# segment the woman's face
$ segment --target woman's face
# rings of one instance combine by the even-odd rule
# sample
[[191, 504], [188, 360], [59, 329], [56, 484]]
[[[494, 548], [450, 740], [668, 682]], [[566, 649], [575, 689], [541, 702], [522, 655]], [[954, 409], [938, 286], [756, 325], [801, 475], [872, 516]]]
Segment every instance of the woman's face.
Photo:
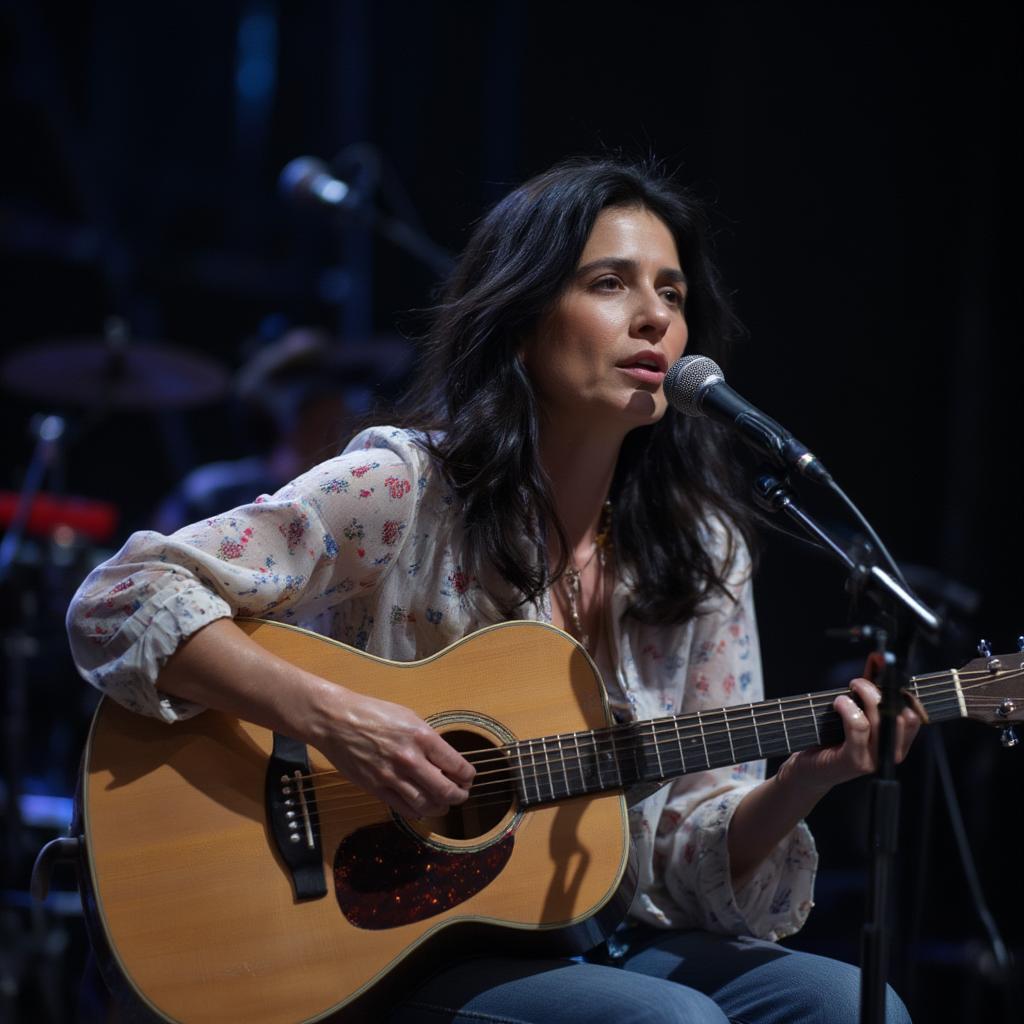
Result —
[[543, 317], [536, 335], [524, 347], [523, 358], [548, 423], [575, 432], [581, 428], [623, 434], [634, 427], [658, 421], [667, 409], [662, 384], [667, 369], [682, 356], [688, 338], [684, 309], [686, 285], [675, 242], [667, 226], [654, 214], [641, 207], [607, 207], [598, 215], [575, 272], [552, 310]]

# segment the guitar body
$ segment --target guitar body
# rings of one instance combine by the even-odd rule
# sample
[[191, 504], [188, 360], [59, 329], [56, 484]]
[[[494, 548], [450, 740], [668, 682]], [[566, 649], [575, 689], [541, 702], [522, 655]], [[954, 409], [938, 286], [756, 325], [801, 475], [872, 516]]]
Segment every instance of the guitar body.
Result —
[[[84, 882], [89, 930], [111, 969], [154, 1020], [291, 1024], [337, 1016], [345, 1020], [372, 1019], [374, 1000], [393, 1001], [425, 966], [439, 959], [520, 945], [538, 953], [564, 942], [569, 951], [593, 945], [625, 915], [633, 891], [625, 800], [617, 793], [596, 794], [526, 809], [506, 798], [465, 821], [398, 822], [388, 809], [339, 777], [315, 749], [308, 750], [326, 895], [300, 900], [271, 832], [265, 793], [274, 737], [268, 730], [210, 710], [174, 726], [139, 716], [105, 698], [97, 712], [85, 751], [78, 821], [86, 842]], [[519, 738], [602, 728], [611, 722], [604, 692], [592, 662], [571, 638], [544, 623], [509, 623], [483, 630], [424, 661], [406, 664], [384, 661], [287, 625], [239, 621], [258, 643], [297, 665], [363, 693], [408, 706], [467, 751], [495, 748]]]

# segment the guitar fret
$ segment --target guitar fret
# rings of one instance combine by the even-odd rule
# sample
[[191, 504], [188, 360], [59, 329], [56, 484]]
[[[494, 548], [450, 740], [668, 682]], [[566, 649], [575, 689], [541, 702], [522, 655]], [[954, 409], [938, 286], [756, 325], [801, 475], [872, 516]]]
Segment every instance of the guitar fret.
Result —
[[761, 732], [763, 744], [767, 756], [773, 757], [784, 753], [787, 748], [784, 728], [781, 716], [772, 711], [767, 710], [770, 704], [775, 702], [768, 702], [761, 707], [766, 713], [763, 717], [761, 724]]
[[592, 762], [591, 776], [593, 780], [593, 787], [596, 791], [600, 791], [604, 788], [601, 776], [598, 750], [595, 735], [592, 731], [589, 735], [593, 749], [593, 753], [588, 755]]
[[728, 709], [722, 708], [722, 714], [723, 724], [729, 744], [731, 759], [734, 764], [737, 760], [733, 742], [731, 727], [728, 718]]
[[574, 732], [572, 735], [576, 756], [577, 768], [580, 778], [580, 791], [584, 792], [588, 791], [588, 787], [583, 770], [583, 759], [578, 740], [578, 734]]
[[[659, 768], [662, 773], [661, 778], [676, 777], [687, 772], [681, 738], [678, 717], [666, 720], [662, 720], [657, 724], [662, 725], [671, 724], [671, 731], [666, 728], [662, 733], [658, 744], [659, 754], [658, 758]], [[678, 765], [674, 760], [678, 753]], [[660, 756], [663, 752], [665, 760]]]
[[811, 715], [811, 720], [814, 727], [815, 734], [819, 747], [821, 744], [821, 738], [817, 718], [816, 711], [813, 699], [813, 695], [807, 694]]
[[529, 747], [531, 760], [530, 765], [532, 772], [532, 776], [534, 787], [536, 791], [536, 799], [538, 803], [542, 800], [542, 796], [540, 788], [540, 780], [539, 761], [535, 747], [535, 741], [531, 738]]
[[597, 744], [596, 734], [591, 731], [591, 741], [594, 748], [594, 761], [597, 777], [598, 789], [602, 791], [605, 787], [602, 773], [600, 751]]
[[[959, 674], [954, 669], [950, 674], [950, 679], [953, 684], [948, 690], [930, 693], [926, 696], [921, 694], [917, 678], [910, 680], [908, 686], [924, 711], [928, 721], [942, 721], [954, 717], [963, 717], [966, 713], [966, 707], [960, 687]], [[934, 685], [929, 689], [934, 689]]]
[[623, 781], [617, 747], [616, 747], [614, 730], [609, 730], [609, 736], [611, 743], [611, 753], [616, 773], [617, 781], [619, 786], [623, 785]]
[[679, 751], [681, 765], [684, 772], [688, 770], [686, 765], [681, 732], [680, 733], [679, 719], [677, 718], [674, 724], [674, 729], [676, 737], [676, 741]]
[[705, 731], [703, 725], [702, 714], [699, 710], [696, 714], [697, 721], [700, 731], [707, 769], [711, 767], [711, 761], [708, 750]]
[[752, 702], [749, 706], [749, 710], [753, 726], [754, 736], [757, 744], [758, 754], [762, 759], [764, 755], [762, 750], [760, 738], [758, 730], [757, 721]]
[[657, 759], [659, 776], [660, 778], [664, 778], [665, 774], [660, 751], [660, 746], [655, 726], [653, 719], [650, 724], [654, 750]]
[[548, 744], [546, 740], [543, 743], [545, 767], [548, 779], [548, 785], [551, 795], [552, 800], [556, 799], [556, 794], [554, 788], [554, 784], [551, 769], [550, 760], [548, 754]]
[[531, 802], [527, 782], [527, 777], [524, 764], [523, 752], [524, 746], [528, 751], [532, 740], [518, 743], [516, 748], [520, 781], [523, 797], [523, 802], [527, 803]]
[[786, 725], [785, 714], [783, 707], [781, 697], [777, 702], [779, 707], [780, 719], [783, 728], [787, 750], [792, 754], [792, 749], [789, 738], [788, 729]]
[[[747, 761], [782, 756], [808, 747], [831, 745], [842, 741], [841, 720], [828, 706], [832, 692], [730, 706], [521, 741], [516, 745], [519, 795], [524, 805], [544, 804], [587, 793], [626, 788], [641, 782], [663, 781], [695, 771], [707, 770]], [[966, 700], [956, 671], [950, 674], [954, 684], [940, 694], [935, 686], [921, 688], [917, 679], [907, 681], [906, 698], [916, 697], [931, 715], [947, 717], [963, 716]], [[693, 758], [694, 750], [702, 754], [703, 763]]]

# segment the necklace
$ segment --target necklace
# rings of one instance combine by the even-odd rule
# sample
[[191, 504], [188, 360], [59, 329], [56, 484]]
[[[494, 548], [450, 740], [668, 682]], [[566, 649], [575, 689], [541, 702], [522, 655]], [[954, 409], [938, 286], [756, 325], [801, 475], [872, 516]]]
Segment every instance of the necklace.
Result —
[[603, 507], [598, 531], [595, 537], [591, 552], [582, 566], [578, 566], [571, 560], [563, 575], [565, 597], [568, 608], [568, 616], [572, 631], [576, 638], [591, 654], [595, 653], [590, 642], [590, 638], [583, 625], [580, 613], [581, 583], [582, 574], [597, 556], [599, 566], [599, 585], [603, 591], [607, 560], [607, 552], [610, 548], [612, 507], [610, 501], [606, 501]]

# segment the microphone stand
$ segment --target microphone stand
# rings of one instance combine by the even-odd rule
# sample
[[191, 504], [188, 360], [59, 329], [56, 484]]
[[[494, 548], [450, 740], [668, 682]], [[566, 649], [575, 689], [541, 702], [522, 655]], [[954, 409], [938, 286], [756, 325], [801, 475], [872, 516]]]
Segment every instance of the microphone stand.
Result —
[[871, 855], [865, 921], [862, 929], [860, 1021], [864, 1024], [884, 1024], [886, 984], [889, 955], [889, 927], [893, 866], [897, 850], [900, 786], [895, 776], [895, 722], [904, 704], [900, 693], [907, 679], [906, 664], [915, 631], [922, 628], [933, 634], [942, 625], [937, 615], [878, 565], [864, 566], [840, 545], [796, 501], [788, 481], [771, 471], [761, 473], [754, 482], [754, 497], [760, 507], [772, 512], [784, 512], [846, 568], [849, 574], [847, 589], [854, 594], [866, 593], [880, 606], [885, 625], [882, 635], [884, 666], [877, 682], [881, 693], [878, 745], [878, 769], [872, 781], [869, 833]]
[[[299, 157], [291, 161], [281, 172], [279, 183], [285, 194], [294, 201], [313, 202], [332, 209], [340, 222], [370, 228], [444, 280], [454, 268], [454, 259], [443, 247], [434, 242], [418, 223], [418, 216], [396, 178], [392, 177], [392, 206], [405, 206], [405, 214], [387, 215], [372, 202], [382, 182], [386, 187], [388, 180], [381, 152], [371, 143], [353, 143], [336, 155], [329, 166], [315, 158]], [[396, 186], [400, 194], [395, 202]]]
[[[18, 621], [10, 623], [0, 637], [7, 669], [2, 725], [5, 752], [2, 776], [5, 787], [6, 811], [10, 822], [0, 863], [5, 873], [14, 878], [20, 866], [19, 861], [24, 851], [25, 829], [21, 808], [23, 761], [27, 728], [29, 681], [29, 661], [38, 653], [38, 644], [28, 631], [34, 612], [33, 593], [23, 592], [13, 596], [12, 605], [18, 610]], [[15, 584], [10, 580], [27, 530], [33, 504], [48, 474], [59, 457], [66, 424], [59, 415], [46, 415], [34, 419], [31, 428], [36, 438], [36, 443], [22, 483], [14, 516], [0, 544], [0, 593]]]

